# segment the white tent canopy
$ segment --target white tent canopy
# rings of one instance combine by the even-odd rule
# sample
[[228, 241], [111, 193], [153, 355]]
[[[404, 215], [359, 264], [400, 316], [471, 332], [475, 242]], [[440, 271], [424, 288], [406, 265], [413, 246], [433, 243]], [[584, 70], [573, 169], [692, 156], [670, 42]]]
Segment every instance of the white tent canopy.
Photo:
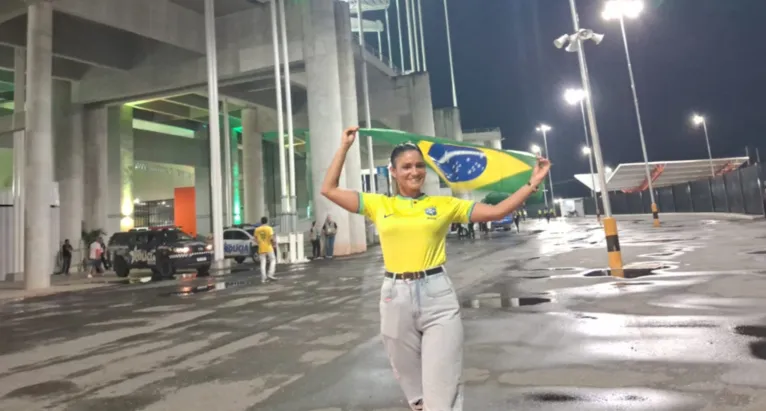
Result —
[[[698, 180], [710, 177], [710, 160], [706, 159], [693, 160], [658, 162], [650, 162], [649, 167], [653, 177], [653, 186], [656, 188], [670, 186], [680, 183]], [[607, 191], [642, 191], [647, 188], [645, 163], [636, 163], [620, 164], [611, 174], [607, 175]], [[748, 157], [733, 157], [729, 158], [720, 158], [712, 160], [716, 176], [737, 169], [747, 161]], [[593, 179], [590, 173], [576, 174], [575, 178], [591, 190], [602, 192], [596, 175], [594, 188]]]

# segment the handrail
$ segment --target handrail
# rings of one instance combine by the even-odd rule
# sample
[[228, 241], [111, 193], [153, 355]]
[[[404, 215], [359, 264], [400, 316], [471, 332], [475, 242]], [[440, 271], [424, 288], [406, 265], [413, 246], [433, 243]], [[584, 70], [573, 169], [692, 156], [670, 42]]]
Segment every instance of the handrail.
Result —
[[495, 127], [491, 128], [480, 128], [465, 130], [463, 130], [463, 134], [483, 133], [486, 132], [495, 132], [493, 131], [501, 132], [501, 129], [498, 127]]

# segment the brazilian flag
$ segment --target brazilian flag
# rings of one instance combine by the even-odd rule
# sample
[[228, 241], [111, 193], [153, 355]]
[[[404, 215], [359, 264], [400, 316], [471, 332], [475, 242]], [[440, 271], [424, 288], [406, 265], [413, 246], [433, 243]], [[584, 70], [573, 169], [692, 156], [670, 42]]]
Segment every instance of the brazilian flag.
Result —
[[[416, 144], [423, 152], [427, 165], [453, 190], [459, 192], [474, 191], [504, 193], [509, 194], [515, 192], [528, 182], [536, 162], [536, 156], [530, 153], [508, 150], [498, 150], [469, 143], [423, 136], [395, 130], [379, 129], [360, 129], [359, 137], [371, 136], [376, 141], [395, 145], [408, 142]], [[530, 198], [531, 202], [542, 201], [542, 189]]]

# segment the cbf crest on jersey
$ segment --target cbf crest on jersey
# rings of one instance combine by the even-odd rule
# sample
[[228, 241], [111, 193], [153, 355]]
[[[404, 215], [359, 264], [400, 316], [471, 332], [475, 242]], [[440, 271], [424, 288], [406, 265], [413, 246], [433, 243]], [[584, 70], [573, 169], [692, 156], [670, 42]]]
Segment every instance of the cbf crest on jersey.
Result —
[[425, 214], [429, 216], [433, 217], [437, 215], [437, 211], [435, 207], [429, 207], [425, 209]]

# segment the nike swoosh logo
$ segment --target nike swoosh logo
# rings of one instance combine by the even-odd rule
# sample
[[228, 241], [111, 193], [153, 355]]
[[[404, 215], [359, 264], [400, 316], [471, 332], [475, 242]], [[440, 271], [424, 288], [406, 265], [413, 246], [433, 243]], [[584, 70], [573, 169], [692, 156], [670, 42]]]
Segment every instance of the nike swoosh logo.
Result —
[[387, 218], [394, 215], [393, 212], [392, 214], [384, 215], [384, 218]]

